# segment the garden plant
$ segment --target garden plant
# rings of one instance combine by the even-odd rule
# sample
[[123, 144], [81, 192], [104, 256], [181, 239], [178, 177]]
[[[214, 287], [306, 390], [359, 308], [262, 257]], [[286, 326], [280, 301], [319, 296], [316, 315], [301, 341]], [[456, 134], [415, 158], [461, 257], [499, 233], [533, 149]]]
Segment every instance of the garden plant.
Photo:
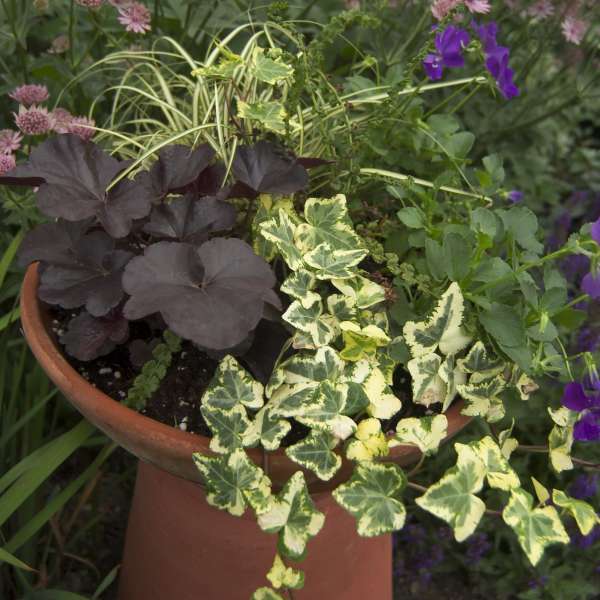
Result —
[[[598, 538], [597, 478], [600, 431], [600, 375], [597, 368], [600, 251], [597, 9], [589, 2], [450, 0], [334, 5], [272, 3], [267, 9], [238, 4], [235, 24], [189, 2], [62, 2], [61, 12], [37, 2], [23, 11], [16, 1], [2, 4], [14, 41], [19, 72], [37, 75], [6, 87], [12, 124], [0, 132], [0, 171], [8, 244], [0, 269], [7, 312], [0, 326], [7, 333], [20, 315], [26, 339], [47, 376], [86, 418], [54, 439], [44, 436], [72, 417], [45, 416], [55, 392], [29, 357], [33, 376], [24, 388], [26, 349], [21, 345], [21, 367], [4, 366], [7, 423], [0, 446], [13, 449], [6, 474], [0, 476], [0, 523], [24, 523], [10, 536], [3, 532], [0, 559], [12, 567], [5, 593], [26, 598], [74, 597], [31, 584], [36, 548], [17, 553], [51, 519], [83, 488], [92, 491], [94, 478], [119, 444], [141, 459], [121, 572], [119, 598], [195, 598], [201, 585], [206, 598], [392, 598], [392, 576], [425, 588], [432, 571], [444, 567], [429, 547], [443, 547], [431, 529], [443, 526], [489, 574], [503, 573], [497, 598], [594, 598], [600, 589], [593, 559], [578, 579], [561, 571], [564, 555], [579, 555]], [[24, 503], [77, 447], [102, 447], [92, 462], [42, 509]], [[50, 58], [29, 64], [30, 20], [67, 23], [67, 34], [50, 42]], [[39, 443], [19, 463], [14, 436], [31, 421]], [[100, 599], [118, 577], [115, 569], [99, 582], [93, 597]], [[18, 394], [36, 397], [19, 418]], [[21, 268], [26, 270], [19, 309], [15, 303]], [[429, 565], [414, 560], [423, 542]], [[507, 575], [499, 557], [519, 564]], [[517, 575], [528, 582], [514, 597]], [[98, 39], [113, 48], [97, 55]], [[115, 442], [94, 435], [94, 425]]]

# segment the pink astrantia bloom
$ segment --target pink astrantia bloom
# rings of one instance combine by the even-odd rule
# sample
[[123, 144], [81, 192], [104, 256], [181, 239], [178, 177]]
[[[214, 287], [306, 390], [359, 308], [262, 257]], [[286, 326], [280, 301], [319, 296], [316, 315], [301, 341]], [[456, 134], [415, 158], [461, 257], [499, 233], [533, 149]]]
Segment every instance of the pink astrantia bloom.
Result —
[[125, 26], [126, 31], [143, 34], [151, 30], [151, 14], [148, 8], [139, 2], [130, 2], [132, 3], [119, 7], [118, 10], [119, 14], [118, 19], [121, 24]]
[[555, 8], [551, 0], [539, 0], [529, 7], [528, 12], [530, 16], [540, 19], [544, 19], [549, 17], [554, 14]]
[[84, 7], [91, 8], [96, 8], [100, 7], [103, 3], [104, 0], [75, 0], [77, 4]]
[[49, 93], [47, 87], [43, 85], [31, 84], [25, 84], [14, 89], [8, 96], [25, 106], [29, 106], [41, 103], [45, 101], [49, 98]]
[[68, 132], [76, 135], [85, 141], [89, 141], [96, 133], [95, 128], [95, 120], [85, 117], [73, 117], [68, 126]]
[[433, 15], [437, 20], [441, 20], [448, 15], [449, 12], [461, 4], [463, 0], [435, 0], [431, 8], [431, 11]]
[[473, 13], [479, 13], [484, 14], [490, 12], [491, 8], [489, 0], [465, 0], [465, 4], [469, 11]]
[[563, 35], [566, 40], [574, 44], [579, 45], [581, 42], [586, 32], [587, 27], [585, 22], [574, 17], [568, 16], [563, 21], [561, 26]]
[[61, 134], [68, 133], [70, 124], [73, 119], [73, 115], [65, 109], [61, 108], [56, 108], [51, 114], [52, 125], [52, 129], [57, 133]]
[[15, 157], [12, 155], [0, 155], [0, 175], [3, 175], [14, 168], [16, 165]]
[[15, 122], [17, 126], [24, 134], [31, 135], [41, 135], [50, 131], [52, 127], [52, 119], [46, 108], [36, 106], [36, 105], [27, 108], [22, 105], [19, 108], [19, 113], [13, 113], [15, 118]]
[[0, 130], [0, 155], [7, 155], [17, 151], [21, 146], [22, 136], [19, 132], [9, 129]]

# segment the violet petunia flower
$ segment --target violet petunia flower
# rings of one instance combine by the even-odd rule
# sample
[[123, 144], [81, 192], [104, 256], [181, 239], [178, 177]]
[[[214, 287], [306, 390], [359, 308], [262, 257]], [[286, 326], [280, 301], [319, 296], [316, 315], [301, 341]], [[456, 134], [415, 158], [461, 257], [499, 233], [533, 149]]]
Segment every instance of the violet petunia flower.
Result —
[[600, 441], [600, 383], [597, 379], [590, 383], [593, 388], [591, 391], [586, 390], [582, 384], [578, 382], [571, 382], [566, 385], [563, 393], [562, 404], [571, 410], [580, 413], [580, 417], [574, 426], [573, 433], [574, 439], [578, 441]]
[[594, 241], [596, 241], [596, 243], [600, 244], [600, 218], [594, 222], [591, 227], [591, 236]]
[[515, 204], [519, 203], [523, 200], [524, 194], [522, 191], [518, 190], [512, 190], [508, 193], [507, 198], [511, 203]]
[[600, 273], [594, 273], [590, 271], [583, 278], [581, 284], [581, 289], [584, 293], [589, 295], [593, 299], [600, 299]]
[[464, 62], [463, 49], [470, 43], [470, 35], [464, 30], [450, 25], [443, 31], [436, 34], [435, 39], [436, 52], [426, 56], [423, 62], [423, 65], [428, 77], [432, 80], [437, 80], [441, 79], [444, 68], [456, 68], [464, 66]]
[[598, 491], [598, 486], [600, 479], [600, 474], [596, 473], [585, 473], [578, 476], [569, 487], [569, 493], [571, 497], [582, 500], [594, 497]]

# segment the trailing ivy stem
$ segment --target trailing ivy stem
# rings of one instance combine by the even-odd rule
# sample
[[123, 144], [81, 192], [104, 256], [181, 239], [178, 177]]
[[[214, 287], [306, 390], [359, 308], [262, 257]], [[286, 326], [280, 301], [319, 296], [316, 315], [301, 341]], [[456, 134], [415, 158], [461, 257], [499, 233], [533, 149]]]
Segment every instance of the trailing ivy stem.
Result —
[[407, 477], [410, 477], [417, 473], [421, 468], [425, 460], [425, 454], [421, 452], [421, 455], [418, 461], [411, 471], [407, 472]]
[[[516, 450], [532, 453], [537, 453], [548, 454], [550, 451], [547, 446], [535, 445], [522, 445], [520, 443]], [[596, 470], [600, 470], [600, 463], [596, 463], [582, 459], [574, 457], [570, 457], [573, 463], [592, 469]]]

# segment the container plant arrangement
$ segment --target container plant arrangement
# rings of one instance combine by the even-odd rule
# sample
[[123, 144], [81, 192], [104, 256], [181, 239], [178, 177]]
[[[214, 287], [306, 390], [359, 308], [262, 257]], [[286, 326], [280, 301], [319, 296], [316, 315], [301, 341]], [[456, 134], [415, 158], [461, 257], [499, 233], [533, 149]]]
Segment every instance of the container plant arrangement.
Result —
[[[547, 545], [569, 541], [561, 517], [572, 516], [584, 535], [600, 521], [590, 505], [514, 472], [509, 459], [514, 451], [546, 452], [556, 476], [583, 461], [569, 457], [573, 441], [600, 438], [597, 408], [598, 375], [589, 355], [568, 356], [560, 337], [578, 327], [578, 302], [597, 293], [598, 225], [587, 226], [552, 253], [544, 254], [534, 215], [526, 207], [496, 208], [503, 176], [498, 157], [486, 158], [467, 189], [349, 162], [320, 141], [324, 128], [350, 132], [348, 99], [317, 97], [308, 109], [296, 84], [306, 72], [306, 55], [292, 55], [275, 44], [269, 31], [288, 32], [278, 24], [266, 24], [237, 55], [226, 48], [231, 38], [220, 41], [202, 64], [184, 56], [193, 75], [173, 77], [196, 94], [191, 117], [175, 101], [160, 104], [166, 127], [152, 108], [127, 103], [136, 136], [112, 126], [96, 142], [112, 135], [110, 152], [69, 132], [46, 140], [32, 151], [28, 160], [0, 178], [2, 184], [36, 186], [38, 208], [51, 220], [29, 233], [21, 248], [21, 263], [29, 265], [21, 301], [26, 338], [47, 373], [79, 410], [106, 433], [141, 459], [127, 540], [120, 592], [122, 598], [255, 598], [391, 598], [390, 533], [403, 527], [409, 502], [449, 523], [458, 541], [468, 539], [486, 513], [512, 527], [527, 558], [537, 564]], [[547, 406], [548, 438], [537, 447], [519, 445], [517, 417], [540, 385], [553, 379], [567, 383], [562, 401]], [[351, 210], [353, 185], [361, 176], [388, 182], [396, 223], [382, 232]], [[448, 25], [420, 59], [432, 80], [460, 62], [470, 37]], [[422, 463], [471, 420], [473, 438], [455, 445], [456, 463], [436, 482], [417, 481]], [[582, 255], [592, 260], [579, 296], [571, 300], [556, 261]], [[111, 385], [98, 378], [107, 359], [129, 377], [127, 390], [109, 398]], [[385, 100], [377, 89], [353, 100], [376, 108], [357, 117], [359, 121], [382, 118], [376, 107]], [[505, 60], [494, 82], [507, 98], [517, 93]], [[501, 54], [491, 27], [479, 31], [487, 61]], [[424, 85], [383, 93], [408, 104], [423, 92]], [[164, 415], [165, 398], [184, 385], [194, 398], [172, 398], [170, 414]], [[389, 232], [404, 242], [402, 253], [380, 242]], [[455, 133], [452, 117], [438, 115], [437, 128]], [[188, 405], [186, 416], [178, 420], [173, 405]], [[320, 193], [341, 185], [349, 195]]]

